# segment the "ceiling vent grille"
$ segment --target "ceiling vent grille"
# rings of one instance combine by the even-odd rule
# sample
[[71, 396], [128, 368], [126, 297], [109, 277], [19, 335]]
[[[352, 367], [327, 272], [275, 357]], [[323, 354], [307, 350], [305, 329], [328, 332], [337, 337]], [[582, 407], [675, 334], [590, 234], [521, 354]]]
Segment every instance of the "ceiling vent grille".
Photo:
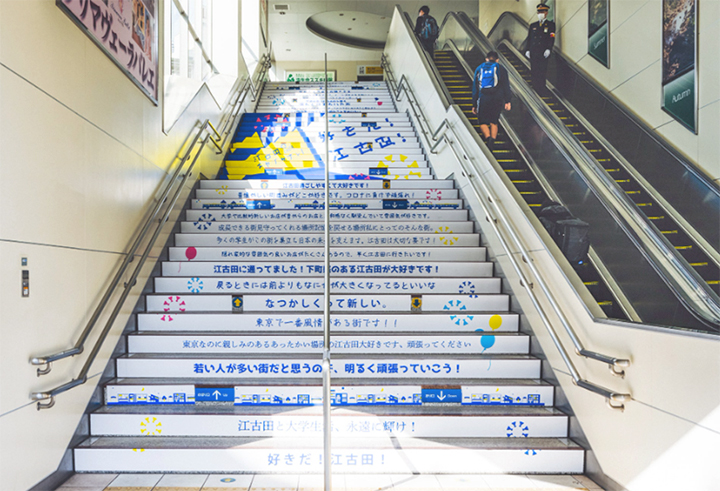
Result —
[[289, 9], [289, 5], [287, 4], [275, 4], [273, 7], [275, 12], [287, 12]]

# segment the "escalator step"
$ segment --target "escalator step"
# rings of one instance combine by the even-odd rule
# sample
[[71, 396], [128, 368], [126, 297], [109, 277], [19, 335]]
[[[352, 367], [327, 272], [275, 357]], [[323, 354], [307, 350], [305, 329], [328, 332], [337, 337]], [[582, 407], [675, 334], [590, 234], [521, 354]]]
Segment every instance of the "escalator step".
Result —
[[632, 190], [630, 191], [625, 191], [625, 194], [630, 195], [635, 194], [639, 194], [642, 192], [638, 190]]
[[664, 220], [665, 218], [665, 216], [648, 216], [647, 218], [650, 220]]
[[664, 230], [660, 233], [667, 235], [677, 234], [679, 233], [678, 230]]
[[688, 250], [692, 249], [693, 246], [691, 245], [687, 245], [683, 246], [675, 246], [673, 247], [677, 250]]
[[693, 267], [700, 267], [707, 266], [710, 264], [706, 262], [701, 262], [699, 263], [688, 263]]

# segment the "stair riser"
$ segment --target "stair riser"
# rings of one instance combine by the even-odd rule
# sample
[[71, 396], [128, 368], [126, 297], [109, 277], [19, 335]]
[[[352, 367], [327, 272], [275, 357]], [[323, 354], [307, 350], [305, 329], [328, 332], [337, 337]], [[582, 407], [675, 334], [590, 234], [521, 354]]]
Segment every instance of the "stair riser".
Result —
[[[446, 312], [460, 321], [470, 318], [476, 312], [504, 312], [509, 310], [509, 296], [505, 294], [498, 295], [427, 295], [422, 297], [422, 311], [427, 312]], [[233, 295], [190, 295], [147, 295], [146, 300], [147, 312], [233, 312]], [[355, 313], [370, 312], [410, 312], [414, 309], [411, 295], [400, 294], [388, 295], [331, 295], [331, 312], [351, 312]], [[320, 312], [324, 311], [324, 295], [271, 295], [243, 295], [243, 310], [250, 312], [264, 312], [297, 313]]]
[[[189, 354], [200, 355], [253, 356], [269, 354], [323, 354], [323, 336], [301, 336], [279, 335], [270, 336], [254, 335], [253, 336], [188, 334], [175, 335], [133, 335], [128, 337], [128, 353]], [[331, 338], [330, 347], [332, 353], [361, 355], [369, 353], [394, 355], [399, 354], [448, 355], [469, 354], [521, 354], [529, 352], [529, 338], [525, 336], [494, 335], [489, 332], [481, 336], [477, 335], [471, 336], [455, 334], [447, 336], [433, 336], [423, 335], [403, 336], [395, 334], [391, 337], [377, 335], [367, 336], [358, 336], [336, 335]]]
[[[187, 221], [242, 221], [279, 222], [283, 223], [301, 221], [305, 223], [316, 222], [324, 222], [325, 214], [324, 210], [264, 210], [260, 209], [251, 211], [243, 210], [214, 211], [210, 210], [186, 210], [186, 217]], [[330, 222], [356, 222], [379, 221], [429, 222], [439, 220], [446, 222], [454, 222], [467, 220], [468, 214], [467, 210], [385, 210], [381, 211], [363, 210], [334, 210], [330, 209]]]
[[[325, 181], [317, 180], [308, 180], [302, 181], [294, 180], [261, 180], [239, 181], [213, 180], [204, 180], [199, 183], [201, 189], [217, 189], [223, 187], [230, 189], [279, 190], [309, 190], [317, 192], [325, 189]], [[434, 180], [429, 183], [421, 183], [417, 181], [399, 181], [387, 182], [379, 180], [336, 180], [329, 183], [331, 190], [348, 190], [352, 191], [365, 190], [381, 190], [386, 189], [395, 190], [404, 190], [417, 189], [426, 190], [439, 189], [446, 190], [454, 189], [454, 182], [450, 180]]]
[[[374, 233], [439, 233], [443, 234], [456, 233], [471, 233], [475, 232], [473, 222], [433, 222], [411, 223], [396, 221], [379, 222], [359, 224], [355, 223], [331, 223], [330, 228], [331, 233], [351, 233], [355, 232]], [[197, 222], [181, 222], [181, 233], [221, 233], [228, 232], [235, 233], [239, 232], [248, 233], [260, 231], [268, 233], [301, 233], [324, 232], [324, 223], [265, 223], [261, 224], [253, 223], [232, 223], [213, 221], [208, 215], [201, 217]]]
[[[271, 247], [261, 248], [217, 247], [170, 247], [169, 252], [169, 259], [175, 261], [228, 261], [232, 260], [253, 261], [297, 261], [305, 259], [320, 260], [324, 259], [324, 249], [321, 245], [311, 247]], [[461, 261], [486, 261], [486, 248], [476, 247], [429, 248], [426, 249], [401, 247], [395, 248], [374, 248], [332, 247], [330, 254], [332, 262], [343, 261], [365, 262], [372, 261], [395, 261], [399, 262], [416, 261], [448, 261], [454, 259]]]
[[[294, 294], [321, 293], [325, 292], [325, 284], [323, 279], [316, 277], [302, 277], [287, 279], [276, 279], [269, 275], [258, 277], [237, 275], [228, 277], [200, 277], [182, 278], [160, 277], [154, 279], [154, 293], [190, 293], [201, 294], [224, 293], [242, 294], [281, 293]], [[332, 279], [330, 285], [330, 291], [334, 294], [352, 293], [365, 294], [381, 293], [440, 294], [496, 294], [501, 292], [501, 278], [469, 278], [465, 279], [443, 278], [404, 278], [390, 279], [374, 276], [357, 280], [350, 279]]]
[[[568, 424], [567, 416], [461, 416], [408, 416], [336, 415], [332, 419], [332, 438], [359, 436], [366, 438], [381, 438], [386, 439], [390, 436], [421, 438], [484, 438], [566, 437]], [[125, 436], [185, 436], [232, 437], [236, 436], [255, 437], [321, 437], [323, 433], [323, 419], [321, 415], [283, 415], [267, 416], [250, 414], [218, 415], [179, 415], [146, 413], [142, 414], [92, 414], [90, 422], [92, 436], [114, 435]]]
[[[440, 474], [559, 473], [581, 474], [584, 469], [584, 454], [582, 450], [526, 450], [504, 449], [482, 450], [447, 448], [430, 449], [376, 450], [333, 448], [334, 463], [333, 473], [339, 474], [410, 473]], [[274, 473], [323, 473], [322, 449], [315, 447], [299, 448], [167, 449], [75, 449], [75, 471], [80, 472], [239, 472]]]
[[[333, 333], [353, 332], [415, 332], [473, 332], [479, 330], [490, 332], [518, 332], [518, 314], [478, 314], [461, 316], [450, 314], [424, 314], [420, 316], [413, 314], [380, 314], [370, 315], [357, 313], [352, 315], [344, 314], [334, 314], [331, 320], [331, 329]], [[293, 314], [274, 314], [270, 317], [265, 315], [236, 313], [232, 314], [144, 314], [138, 314], [138, 330], [143, 331], [225, 331], [229, 333], [236, 332], [280, 332], [294, 330], [301, 332], [322, 332], [323, 315]]]
[[[368, 236], [361, 234], [333, 234], [330, 238], [330, 246], [352, 246], [357, 247], [380, 246], [390, 246], [441, 247], [450, 245], [460, 247], [480, 247], [479, 234], [450, 234], [446, 236], [438, 234], [384, 234], [376, 236]], [[244, 234], [238, 235], [222, 233], [224, 234], [178, 234], [175, 238], [175, 246], [183, 247], [192, 246], [276, 246], [280, 245], [289, 246], [316, 246], [324, 244], [324, 234]]]
[[[325, 190], [312, 191], [290, 190], [230, 190], [226, 187], [219, 187], [215, 189], [197, 189], [195, 198], [202, 199], [212, 199], [216, 198], [231, 199], [279, 199], [318, 200], [325, 201]], [[458, 190], [453, 189], [443, 190], [377, 190], [364, 191], [330, 191], [330, 200], [346, 200], [395, 199], [428, 200], [458, 199]]]
[[[280, 199], [266, 200], [253, 200], [216, 198], [214, 199], [200, 199], [192, 200], [191, 205], [192, 209], [258, 209], [291, 210], [305, 209], [314, 210], [325, 210], [325, 201], [311, 199], [303, 200], [284, 200]], [[387, 210], [399, 209], [422, 210], [461, 209], [464, 201], [460, 199], [426, 200], [407, 200], [403, 199], [387, 200], [370, 200], [352, 199], [350, 200], [335, 200], [330, 202], [330, 209]]]
[[[158, 358], [150, 359], [133, 357], [117, 359], [117, 377], [149, 377], [180, 378], [197, 380], [208, 379], [224, 379], [235, 382], [242, 380], [287, 380], [321, 376], [321, 357], [293, 358], [285, 357], [281, 359], [261, 358], [204, 358], [199, 355], [193, 359], [168, 359]], [[419, 377], [442, 380], [452, 379], [525, 378], [540, 378], [540, 361], [535, 359], [489, 359], [411, 358], [399, 356], [382, 360], [359, 358], [334, 358], [331, 368], [333, 377], [373, 379], [415, 379]]]
[[[332, 261], [330, 267], [331, 277], [365, 277], [381, 275], [392, 275], [393, 279], [426, 279], [472, 277], [491, 277], [493, 272], [493, 263], [444, 263], [414, 262], [410, 264], [399, 264], [391, 262], [365, 262], [361, 264]], [[162, 262], [162, 273], [163, 277], [188, 276], [192, 277], [211, 276], [253, 276], [263, 277], [274, 276], [288, 278], [303, 276], [322, 276], [325, 270], [323, 262], [295, 262], [290, 265], [280, 265], [270, 262], [265, 263], [257, 262], [250, 263], [234, 262], [211, 263], [207, 262]]]
[[[105, 404], [110, 405], [131, 405], [136, 406], [178, 404], [195, 404], [196, 400], [207, 400], [208, 393], [212, 402], [213, 388], [202, 387], [197, 389], [194, 385], [108, 385], [105, 389]], [[461, 404], [481, 406], [516, 406], [552, 406], [554, 402], [554, 388], [548, 385], [526, 386], [502, 385], [467, 385], [461, 387]], [[423, 405], [421, 385], [388, 385], [384, 386], [348, 385], [341, 386], [334, 381], [331, 386], [331, 404], [335, 406], [374, 406]], [[299, 386], [258, 385], [254, 386], [237, 386], [233, 388], [235, 406], [286, 406], [290, 407], [316, 405], [322, 405], [323, 397], [322, 386]], [[201, 396], [196, 397], [199, 391]]]

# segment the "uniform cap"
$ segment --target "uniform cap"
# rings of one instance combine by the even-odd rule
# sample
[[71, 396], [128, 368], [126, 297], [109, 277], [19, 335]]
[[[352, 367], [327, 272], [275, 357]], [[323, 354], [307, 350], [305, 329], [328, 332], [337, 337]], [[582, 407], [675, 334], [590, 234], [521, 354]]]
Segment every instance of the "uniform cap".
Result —
[[549, 11], [549, 6], [543, 3], [539, 3], [536, 8], [538, 12], [545, 12]]

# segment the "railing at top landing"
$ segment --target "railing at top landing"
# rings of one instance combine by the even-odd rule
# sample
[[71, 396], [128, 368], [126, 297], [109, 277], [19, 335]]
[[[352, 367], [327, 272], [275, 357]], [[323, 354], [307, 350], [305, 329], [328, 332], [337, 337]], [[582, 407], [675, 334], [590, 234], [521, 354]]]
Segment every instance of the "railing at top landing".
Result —
[[[110, 301], [120, 286], [121, 280], [133, 261], [145, 239], [152, 233], [129, 280], [123, 283], [122, 291], [89, 355], [77, 377], [66, 383], [48, 391], [31, 393], [30, 398], [37, 402], [38, 410], [54, 407], [55, 396], [83, 384], [87, 381], [89, 371], [132, 289], [136, 286], [137, 279], [144, 265], [188, 180], [199, 157], [209, 141], [216, 149], [216, 154], [221, 154], [234, 127], [247, 96], [252, 95], [252, 101], [256, 100], [259, 93], [259, 86], [270, 65], [270, 55], [263, 55], [253, 76], [237, 83], [232, 100], [220, 121], [219, 130], [207, 119], [200, 126], [181, 157], [182, 147], [176, 158], [179, 162], [135, 240], [126, 253], [123, 261], [83, 331], [75, 344], [71, 349], [46, 356], [30, 358], [30, 364], [40, 367], [36, 370], [39, 377], [50, 372], [53, 362], [83, 353], [87, 339], [93, 331], [102, 315], [107, 311]], [[46, 403], [40, 402], [50, 400]]]

